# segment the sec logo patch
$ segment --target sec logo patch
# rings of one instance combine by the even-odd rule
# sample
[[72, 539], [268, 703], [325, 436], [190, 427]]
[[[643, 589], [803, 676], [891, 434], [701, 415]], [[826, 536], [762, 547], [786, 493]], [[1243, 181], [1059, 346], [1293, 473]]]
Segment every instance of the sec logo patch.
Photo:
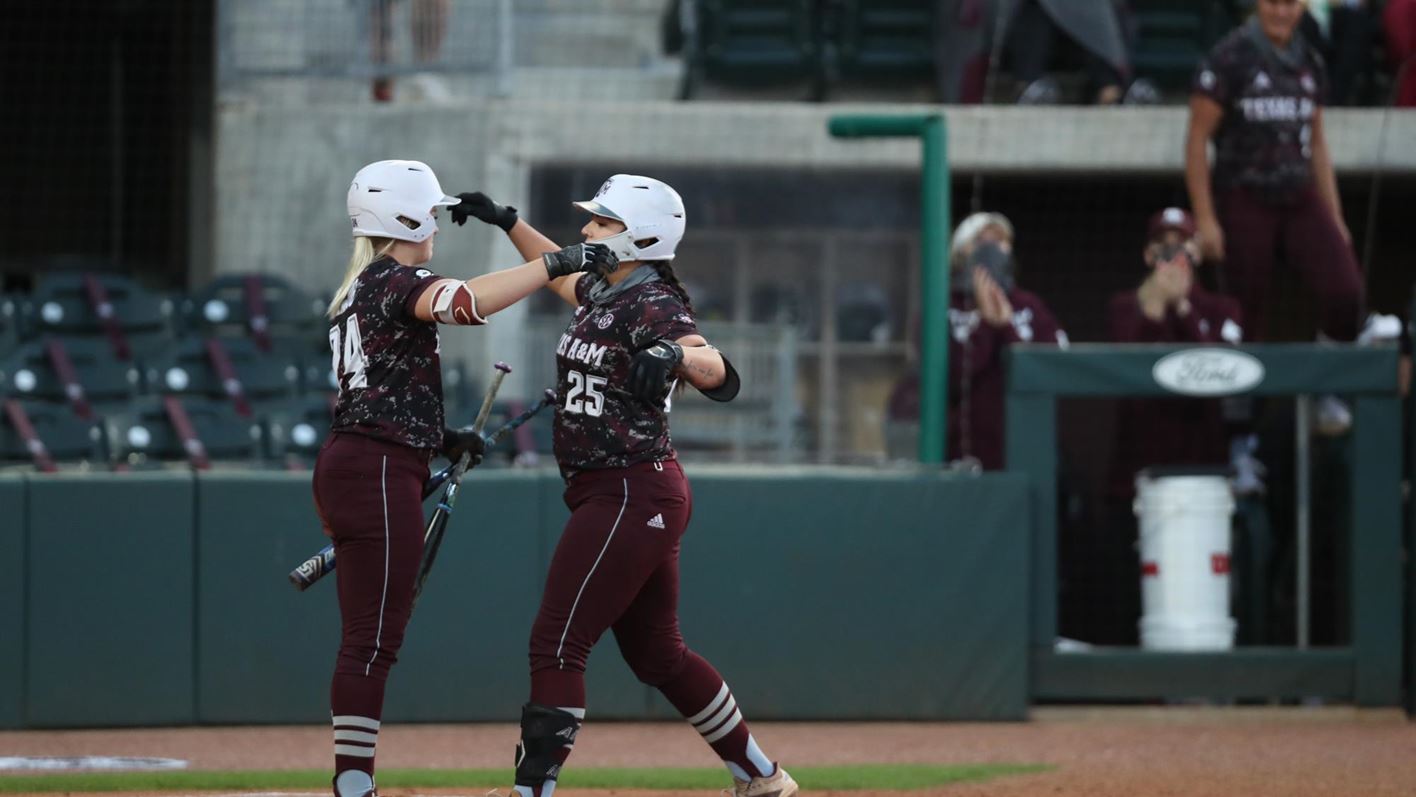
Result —
[[608, 329], [613, 323], [614, 319], [613, 315], [608, 313], [598, 319], [596, 323], [597, 327], [602, 330]]

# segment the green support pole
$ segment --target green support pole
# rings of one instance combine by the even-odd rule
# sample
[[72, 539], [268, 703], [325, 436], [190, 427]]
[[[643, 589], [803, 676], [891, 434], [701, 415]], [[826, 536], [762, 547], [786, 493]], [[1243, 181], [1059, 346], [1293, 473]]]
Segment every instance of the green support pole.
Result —
[[830, 119], [828, 128], [832, 136], [844, 138], [884, 137], [920, 137], [922, 150], [921, 295], [922, 330], [919, 459], [922, 463], [939, 464], [944, 461], [948, 379], [948, 334], [947, 319], [950, 275], [948, 260], [949, 234], [951, 217], [946, 124], [942, 114], [927, 115], [838, 115]]

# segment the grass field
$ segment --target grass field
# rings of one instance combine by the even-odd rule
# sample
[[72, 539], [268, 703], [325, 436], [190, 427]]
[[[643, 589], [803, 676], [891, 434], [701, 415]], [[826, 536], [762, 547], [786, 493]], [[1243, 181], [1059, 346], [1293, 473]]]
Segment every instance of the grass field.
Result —
[[[0, 793], [129, 792], [174, 791], [186, 792], [215, 790], [236, 791], [299, 789], [328, 790], [330, 774], [324, 770], [269, 770], [261, 771], [187, 771], [43, 774], [0, 777]], [[976, 765], [876, 765], [793, 767], [792, 774], [805, 788], [816, 790], [901, 790], [920, 789], [965, 782], [978, 782], [1002, 776], [1039, 772], [1050, 768], [1042, 765], [1008, 764], [980, 764]], [[724, 786], [725, 776], [723, 768], [594, 768], [568, 771], [559, 784], [567, 788], [712, 790]], [[508, 785], [511, 771], [504, 769], [388, 769], [379, 771], [379, 786], [391, 788], [494, 788]]]

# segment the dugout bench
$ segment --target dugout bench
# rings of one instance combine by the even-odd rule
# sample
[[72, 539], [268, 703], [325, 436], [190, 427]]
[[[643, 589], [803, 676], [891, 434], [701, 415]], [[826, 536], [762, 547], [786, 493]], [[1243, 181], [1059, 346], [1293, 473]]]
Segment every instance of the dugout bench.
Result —
[[1058, 602], [1057, 473], [1057, 400], [1068, 397], [1173, 397], [1178, 395], [1155, 378], [1157, 366], [1164, 358], [1196, 352], [1205, 347], [1082, 344], [1063, 351], [1052, 347], [1015, 346], [1008, 364], [1006, 451], [1009, 471], [1028, 475], [1033, 508], [1031, 519], [1030, 696], [1033, 701], [1141, 700], [1202, 697], [1274, 699], [1316, 697], [1352, 702], [1362, 706], [1393, 706], [1401, 704], [1403, 655], [1402, 472], [1401, 402], [1397, 388], [1397, 349], [1307, 344], [1252, 345], [1220, 351], [1247, 355], [1261, 370], [1238, 389], [1202, 395], [1286, 396], [1333, 393], [1349, 397], [1353, 404], [1350, 555], [1350, 645], [1306, 650], [1286, 647], [1242, 647], [1215, 653], [1166, 653], [1127, 648], [1100, 648], [1087, 652], [1055, 652]]

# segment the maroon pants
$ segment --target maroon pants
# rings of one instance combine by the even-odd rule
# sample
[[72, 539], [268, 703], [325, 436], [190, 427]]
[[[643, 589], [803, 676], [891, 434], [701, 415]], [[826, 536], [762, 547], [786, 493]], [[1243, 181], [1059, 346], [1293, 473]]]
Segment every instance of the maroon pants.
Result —
[[676, 460], [611, 470], [582, 472], [573, 477], [564, 498], [572, 514], [553, 555], [540, 609], [531, 632], [530, 660], [533, 684], [551, 684], [550, 705], [585, 706], [582, 676], [591, 649], [607, 629], [612, 629], [623, 656], [640, 681], [653, 685], [667, 683], [680, 673], [689, 654], [680, 633], [677, 614], [680, 540], [690, 518], [692, 501], [689, 486]]
[[[771, 775], [776, 767], [757, 745], [727, 684], [711, 664], [686, 647], [679, 629], [678, 612], [680, 539], [690, 519], [692, 502], [690, 488], [676, 460], [611, 470], [583, 472], [573, 477], [564, 498], [572, 513], [553, 556], [539, 612], [530, 639], [531, 702], [581, 713], [586, 705], [584, 674], [590, 650], [608, 628], [613, 631], [623, 657], [639, 680], [658, 689], [699, 733], [739, 779]], [[559, 750], [556, 763], [563, 766], [572, 749], [568, 743]], [[529, 783], [533, 797], [545, 797], [545, 783]]]
[[427, 454], [408, 447], [353, 434], [334, 433], [321, 450], [314, 469], [314, 497], [321, 519], [335, 546], [337, 586], [342, 622], [342, 637], [331, 688], [331, 707], [335, 725], [336, 770], [363, 769], [372, 773], [374, 748], [381, 715], [385, 682], [400, 649], [410, 615], [414, 583], [423, 548], [424, 520], [421, 493], [429, 474]]
[[1363, 301], [1362, 279], [1351, 246], [1345, 241], [1327, 205], [1314, 188], [1307, 190], [1294, 204], [1282, 205], [1268, 204], [1240, 187], [1218, 194], [1216, 206], [1225, 237], [1224, 289], [1241, 303], [1246, 341], [1264, 340], [1276, 262], [1281, 251], [1284, 268], [1279, 273], [1285, 277], [1299, 276], [1317, 300], [1321, 330], [1336, 340], [1352, 341], [1360, 330]]

